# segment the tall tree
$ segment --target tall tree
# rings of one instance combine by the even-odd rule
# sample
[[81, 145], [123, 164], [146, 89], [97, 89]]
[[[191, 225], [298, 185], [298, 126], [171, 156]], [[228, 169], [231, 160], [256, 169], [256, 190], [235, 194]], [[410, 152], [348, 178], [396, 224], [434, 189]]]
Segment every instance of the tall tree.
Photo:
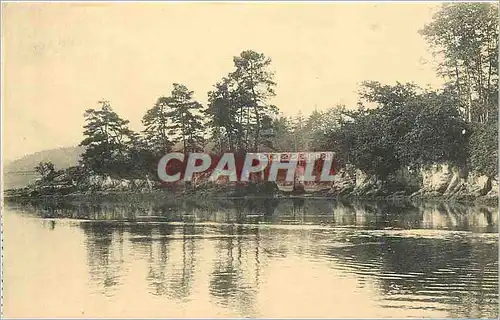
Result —
[[208, 93], [208, 107], [205, 112], [208, 119], [208, 124], [212, 130], [212, 138], [218, 147], [219, 152], [229, 151], [233, 151], [237, 149], [238, 142], [242, 142], [243, 130], [239, 117], [239, 107], [237, 103], [237, 97], [235, 91], [236, 82], [229, 77], [224, 77], [221, 81], [216, 84], [214, 89]]
[[343, 105], [339, 105], [322, 111], [314, 110], [307, 119], [304, 129], [302, 133], [306, 141], [306, 149], [309, 151], [319, 151], [323, 149], [326, 141], [325, 140], [327, 133], [336, 129], [340, 126], [345, 108]]
[[174, 82], [174, 87], [170, 97], [164, 99], [166, 105], [168, 105], [169, 109], [166, 114], [170, 121], [170, 125], [168, 127], [170, 136], [173, 137], [174, 142], [182, 142], [183, 147], [183, 151], [197, 151], [203, 143], [204, 136], [203, 133], [204, 126], [203, 125], [201, 113], [202, 105], [193, 99], [194, 92], [189, 90], [186, 86]]
[[298, 114], [294, 117], [292, 121], [293, 141], [293, 151], [297, 152], [298, 151], [306, 151], [308, 148], [308, 144], [307, 146], [308, 141], [306, 138], [306, 125], [307, 121], [300, 110], [299, 110]]
[[233, 59], [235, 70], [215, 85], [215, 89], [209, 93], [209, 105], [207, 111], [213, 133], [214, 140], [218, 140], [219, 145], [226, 143], [230, 150], [258, 151], [260, 145], [268, 145], [270, 136], [265, 132], [269, 132], [272, 122], [276, 119], [277, 107], [268, 102], [275, 94], [274, 89], [275, 85], [273, 72], [269, 70], [271, 60], [263, 54], [247, 49]]
[[84, 126], [84, 139], [79, 145], [86, 147], [84, 154], [83, 152], [81, 162], [88, 168], [98, 173], [109, 174], [122, 174], [127, 169], [123, 166], [127, 163], [128, 150], [132, 142], [137, 139], [137, 135], [133, 131], [128, 128], [129, 121], [119, 117], [117, 113], [113, 111], [108, 101], [99, 101], [101, 109], [87, 109], [84, 115], [86, 123]]
[[273, 121], [272, 128], [272, 139], [271, 137], [272, 145], [272, 149], [278, 152], [285, 152], [294, 151], [295, 146], [295, 142], [293, 130], [292, 123], [291, 119], [281, 115]]
[[498, 4], [488, 3], [463, 3], [444, 4], [434, 17], [433, 21], [420, 31], [443, 60], [439, 65], [438, 72], [448, 80], [446, 90], [458, 98], [463, 117], [470, 123], [466, 131], [469, 138], [466, 150], [469, 156], [468, 163], [471, 169], [480, 173], [492, 176], [497, 175], [498, 157], [498, 57], [499, 36], [498, 13]]
[[169, 122], [167, 114], [169, 106], [168, 105], [170, 99], [165, 97], [160, 97], [152, 108], [147, 111], [142, 120], [145, 129], [143, 130], [144, 140], [149, 150], [151, 150], [154, 155], [161, 155], [167, 152], [171, 149], [172, 143], [168, 138], [168, 130]]
[[498, 41], [499, 37], [498, 14], [498, 4], [488, 3], [471, 3], [454, 3], [444, 4], [434, 17], [432, 22], [425, 26], [420, 32], [433, 47], [436, 53], [443, 61], [439, 64], [438, 73], [448, 80], [447, 86], [460, 98], [462, 111], [465, 119], [469, 122], [485, 123], [498, 113]]

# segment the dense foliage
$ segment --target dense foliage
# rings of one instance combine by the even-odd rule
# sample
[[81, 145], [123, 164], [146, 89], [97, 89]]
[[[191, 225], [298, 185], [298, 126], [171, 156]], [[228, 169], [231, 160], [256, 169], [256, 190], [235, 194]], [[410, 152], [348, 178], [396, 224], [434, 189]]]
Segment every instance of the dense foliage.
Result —
[[373, 109], [361, 109], [357, 111], [348, 113], [349, 118], [339, 127], [328, 134], [324, 147], [335, 150], [343, 164], [348, 162], [365, 172], [384, 178], [402, 167], [419, 168], [428, 164], [445, 162], [449, 162], [461, 165], [466, 162], [466, 155], [464, 149], [467, 142], [466, 125], [455, 107], [454, 98], [444, 93], [434, 92], [426, 92], [418, 93], [416, 87], [411, 84], [398, 84], [392, 87], [371, 82], [363, 84], [365, 91], [362, 96], [369, 102], [377, 102], [377, 107]]
[[308, 116], [285, 117], [270, 101], [275, 95], [276, 84], [270, 58], [261, 53], [250, 50], [243, 51], [233, 59], [233, 70], [219, 80], [208, 94], [208, 105], [204, 107], [193, 99], [193, 92], [183, 85], [175, 83], [169, 96], [159, 97], [153, 107], [145, 112], [143, 119], [144, 131], [135, 134], [128, 127], [128, 121], [120, 118], [106, 101], [101, 101], [101, 109], [88, 109], [85, 114], [85, 138], [80, 144], [86, 147], [82, 162], [86, 169], [105, 174], [142, 176], [153, 173], [158, 157], [171, 150], [190, 152], [203, 150], [219, 153], [229, 151], [304, 151], [331, 150], [337, 152], [337, 166], [341, 167], [349, 163], [367, 173], [376, 175], [383, 179], [401, 168], [419, 168], [429, 164], [446, 162], [490, 175], [497, 175], [498, 142], [498, 8], [494, 4], [480, 3], [445, 3], [431, 22], [420, 31], [440, 58], [438, 75], [447, 78], [446, 86], [438, 90], [424, 90], [411, 83], [383, 84], [368, 80], [361, 85], [359, 106], [337, 106], [324, 110], [315, 110]]
[[478, 171], [479, 173], [488, 175], [489, 176], [498, 176], [498, 122], [492, 121], [484, 125], [473, 124], [472, 130], [472, 134], [470, 138], [469, 149], [470, 163], [471, 167]]

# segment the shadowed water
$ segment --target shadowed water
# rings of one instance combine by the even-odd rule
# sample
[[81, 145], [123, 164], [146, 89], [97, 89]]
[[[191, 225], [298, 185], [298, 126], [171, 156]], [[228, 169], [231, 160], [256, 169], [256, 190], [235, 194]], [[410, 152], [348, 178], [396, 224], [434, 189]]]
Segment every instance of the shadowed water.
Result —
[[192, 201], [88, 203], [84, 202], [27, 202], [20, 204], [7, 203], [4, 214], [4, 316], [9, 317], [363, 317], [498, 317], [498, 209], [479, 205], [377, 202], [352, 203], [329, 200], [261, 200], [214, 200], [201, 203]]

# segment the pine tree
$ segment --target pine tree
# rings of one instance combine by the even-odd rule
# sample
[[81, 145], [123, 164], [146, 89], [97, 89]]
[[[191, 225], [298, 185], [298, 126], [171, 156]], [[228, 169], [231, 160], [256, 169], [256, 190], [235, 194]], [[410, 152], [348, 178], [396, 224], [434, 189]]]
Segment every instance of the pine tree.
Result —
[[203, 131], [204, 128], [201, 113], [202, 105], [198, 102], [193, 100], [193, 91], [189, 91], [187, 87], [181, 84], [173, 83], [174, 88], [170, 97], [164, 99], [169, 108], [166, 115], [170, 121], [168, 128], [168, 132], [171, 138], [174, 142], [182, 142], [184, 152], [189, 151], [193, 152], [197, 151], [204, 142]]
[[132, 142], [137, 139], [137, 135], [128, 128], [129, 121], [119, 117], [117, 113], [113, 111], [108, 101], [98, 101], [101, 105], [101, 109], [87, 109], [84, 115], [86, 123], [84, 126], [84, 132], [85, 138], [79, 145], [87, 148], [82, 155], [81, 163], [88, 169], [100, 174], [122, 174], [126, 169], [128, 150]]
[[143, 131], [145, 146], [155, 155], [162, 155], [167, 152], [169, 152], [172, 146], [172, 142], [168, 138], [168, 117], [167, 113], [169, 108], [168, 103], [170, 99], [167, 97], [160, 97], [157, 101], [153, 108], [149, 109], [143, 117], [142, 122], [145, 128]]

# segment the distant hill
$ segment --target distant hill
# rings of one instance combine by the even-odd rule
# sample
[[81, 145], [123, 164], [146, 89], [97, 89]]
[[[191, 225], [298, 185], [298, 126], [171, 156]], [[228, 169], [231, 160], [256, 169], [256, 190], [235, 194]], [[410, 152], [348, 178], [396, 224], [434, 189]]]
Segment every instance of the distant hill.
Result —
[[34, 153], [13, 161], [4, 165], [3, 170], [3, 186], [5, 189], [20, 188], [28, 185], [38, 178], [38, 175], [34, 172], [34, 168], [40, 161], [49, 161], [53, 163], [56, 169], [64, 169], [77, 164], [85, 148], [76, 146], [74, 147], [69, 147], [46, 150]]

